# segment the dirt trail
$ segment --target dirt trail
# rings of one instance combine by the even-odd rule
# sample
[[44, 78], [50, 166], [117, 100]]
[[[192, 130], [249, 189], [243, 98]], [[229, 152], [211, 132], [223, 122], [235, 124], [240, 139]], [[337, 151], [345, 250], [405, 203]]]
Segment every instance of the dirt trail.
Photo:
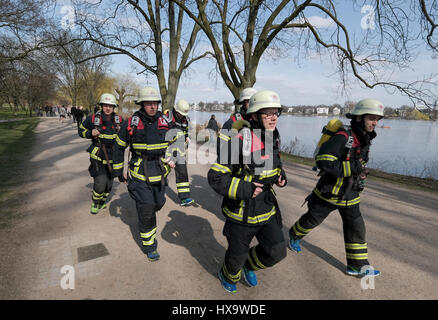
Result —
[[[382, 271], [382, 275], [374, 280], [374, 289], [361, 289], [361, 280], [344, 274], [345, 258], [341, 220], [337, 213], [332, 213], [325, 222], [306, 237], [301, 254], [295, 254], [288, 250], [287, 257], [272, 269], [258, 271], [259, 286], [253, 289], [239, 283], [237, 294], [231, 295], [222, 289], [216, 276], [226, 250], [226, 240], [222, 234], [224, 218], [220, 212], [220, 198], [209, 186], [206, 179], [209, 164], [189, 165], [192, 195], [200, 206], [185, 208], [178, 206], [174, 174], [170, 174], [166, 205], [158, 214], [158, 238], [161, 260], [153, 263], [147, 261], [140, 248], [135, 203], [128, 195], [126, 187], [115, 180], [113, 193], [108, 206], [97, 215], [90, 214], [92, 180], [87, 171], [89, 160], [86, 151], [89, 141], [78, 137], [75, 124], [61, 123], [57, 119], [43, 118], [37, 128], [37, 141], [28, 165], [29, 181], [22, 187], [28, 192], [20, 208], [19, 216], [1, 231], [0, 242], [0, 299], [261, 299], [438, 299], [438, 249], [438, 196], [380, 182], [370, 181], [363, 195], [361, 207], [366, 222], [370, 261]], [[306, 165], [286, 165], [289, 182], [287, 187], [276, 190], [282, 211], [285, 237], [289, 228], [306, 210], [300, 206], [318, 178]], [[78, 248], [102, 243], [108, 251], [107, 255], [85, 261], [78, 254]], [[73, 265], [75, 274], [74, 289], [61, 289], [61, 268], [66, 265]]]

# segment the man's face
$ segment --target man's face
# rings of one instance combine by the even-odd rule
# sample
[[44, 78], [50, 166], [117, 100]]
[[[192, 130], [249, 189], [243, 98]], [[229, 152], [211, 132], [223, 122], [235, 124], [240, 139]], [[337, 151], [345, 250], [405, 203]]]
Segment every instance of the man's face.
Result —
[[175, 113], [174, 113], [177, 119], [182, 119], [184, 116], [177, 111], [175, 109]]
[[246, 110], [248, 110], [249, 104], [249, 100], [243, 100], [242, 107]]
[[144, 101], [141, 103], [144, 110], [148, 116], [153, 117], [157, 113], [158, 109], [158, 101]]
[[104, 115], [108, 116], [112, 114], [114, 106], [112, 105], [106, 104], [102, 104], [101, 107], [102, 107], [102, 111], [104, 114]]
[[366, 132], [370, 132], [374, 131], [375, 127], [377, 126], [377, 124], [381, 117], [376, 115], [373, 115], [367, 114], [363, 116], [364, 122], [364, 128]]

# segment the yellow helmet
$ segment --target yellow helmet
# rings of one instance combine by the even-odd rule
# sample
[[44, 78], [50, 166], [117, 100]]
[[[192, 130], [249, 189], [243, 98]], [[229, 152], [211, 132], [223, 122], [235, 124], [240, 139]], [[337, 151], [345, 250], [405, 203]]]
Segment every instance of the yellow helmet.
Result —
[[247, 111], [246, 112], [247, 114], [254, 113], [262, 109], [271, 108], [277, 108], [281, 109], [282, 107], [280, 101], [279, 95], [276, 92], [268, 90], [264, 90], [256, 93], [251, 96], [249, 103], [249, 107]]
[[254, 94], [258, 91], [256, 89], [252, 88], [246, 88], [241, 91], [239, 99], [239, 103], [241, 103], [245, 100], [249, 100], [253, 94]]
[[177, 112], [184, 116], [187, 116], [189, 111], [190, 107], [187, 101], [183, 99], [180, 99], [176, 104], [174, 108]]
[[147, 87], [143, 88], [138, 91], [137, 98], [135, 99], [135, 103], [139, 105], [144, 101], [154, 101], [161, 102], [161, 97], [159, 93], [155, 88], [151, 87]]
[[367, 114], [375, 115], [379, 116], [383, 118], [384, 116], [384, 109], [383, 105], [380, 101], [373, 99], [363, 99], [357, 103], [351, 112], [346, 114], [346, 117], [351, 119], [355, 116], [359, 116]]
[[112, 105], [115, 107], [117, 107], [117, 101], [114, 95], [109, 93], [103, 93], [100, 98], [98, 104], [101, 105], [103, 104]]

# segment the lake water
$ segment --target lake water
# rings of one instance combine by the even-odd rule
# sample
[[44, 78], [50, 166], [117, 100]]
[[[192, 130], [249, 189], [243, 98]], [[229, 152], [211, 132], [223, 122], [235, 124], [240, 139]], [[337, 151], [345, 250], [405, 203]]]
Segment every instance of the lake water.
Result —
[[[376, 128], [377, 137], [372, 142], [368, 167], [379, 169], [388, 172], [421, 177], [432, 177], [438, 180], [438, 123], [434, 121], [424, 121], [386, 119], [379, 121], [379, 124], [389, 128]], [[287, 115], [282, 115], [279, 119], [278, 127], [281, 137], [282, 146], [287, 148], [292, 144], [294, 154], [307, 157], [312, 157], [315, 146], [321, 136], [321, 129], [330, 120], [335, 117], [307, 117]], [[214, 113], [190, 111], [189, 116], [194, 123], [205, 124], [210, 118], [211, 114], [215, 114], [216, 120], [222, 124], [229, 118], [229, 113], [218, 112]], [[340, 118], [344, 123], [348, 124], [350, 120], [345, 118]]]

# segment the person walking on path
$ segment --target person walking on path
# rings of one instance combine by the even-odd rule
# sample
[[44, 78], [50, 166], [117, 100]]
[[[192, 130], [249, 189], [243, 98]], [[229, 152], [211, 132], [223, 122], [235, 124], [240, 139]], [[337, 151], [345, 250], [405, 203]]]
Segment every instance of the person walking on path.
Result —
[[[248, 286], [256, 286], [258, 282], [254, 271], [274, 266], [286, 256], [286, 245], [282, 230], [282, 221], [280, 209], [272, 186], [284, 187], [288, 181], [280, 159], [280, 136], [276, 127], [281, 108], [281, 104], [278, 94], [272, 91], [266, 90], [257, 93], [252, 96], [249, 103], [249, 124], [245, 126], [232, 138], [237, 140], [222, 146], [228, 149], [228, 160], [224, 161], [218, 157], [217, 162], [212, 165], [208, 173], [208, 181], [211, 187], [219, 194], [223, 196], [222, 211], [226, 219], [223, 232], [227, 239], [228, 245], [223, 264], [218, 276], [222, 286], [227, 292], [236, 293], [236, 283], [243, 277]], [[254, 237], [258, 240], [258, 244], [250, 248], [250, 243]], [[221, 153], [227, 151], [222, 149]]]
[[175, 165], [175, 172], [177, 192], [181, 206], [188, 206], [194, 203], [194, 201], [190, 196], [190, 186], [188, 174], [186, 153], [187, 147], [190, 142], [190, 139], [188, 134], [189, 128], [189, 121], [188, 114], [190, 107], [187, 101], [181, 98], [176, 104], [174, 108], [165, 110], [164, 116], [171, 125], [172, 129], [176, 131], [172, 139], [172, 143], [169, 147], [167, 156], [172, 158]]
[[219, 130], [219, 129], [214, 113], [209, 120], [209, 121], [206, 128], [207, 129], [209, 130], [209, 148], [214, 148], [214, 145], [216, 141], [216, 137]]
[[[166, 151], [169, 145], [169, 138], [167, 134], [170, 127], [170, 124], [158, 109], [161, 99], [157, 89], [150, 87], [146, 87], [139, 90], [135, 103], [140, 105], [140, 109], [123, 124], [114, 144], [114, 171], [113, 175], [118, 177], [120, 181], [127, 182], [129, 194], [135, 202], [138, 215], [140, 236], [142, 243], [142, 249], [149, 261], [157, 261], [160, 257], [158, 252], [156, 214], [165, 204], [165, 191], [167, 184], [167, 176], [175, 165], [169, 158], [165, 158]], [[123, 173], [124, 163], [124, 151], [129, 145], [132, 157], [129, 163], [129, 177]]]
[[217, 144], [217, 153], [219, 154], [221, 148], [221, 144], [226, 144], [231, 140], [232, 134], [231, 130], [234, 123], [240, 121], [249, 120], [250, 116], [247, 113], [251, 96], [257, 92], [257, 90], [253, 88], [246, 88], [241, 91], [239, 98], [235, 103], [236, 108], [235, 112], [231, 114], [230, 118], [224, 123], [218, 135]]
[[114, 113], [114, 108], [118, 106], [115, 96], [109, 93], [105, 93], [101, 95], [99, 102], [102, 108], [102, 113], [100, 112], [91, 115], [84, 120], [80, 125], [78, 131], [79, 136], [83, 138], [90, 139], [92, 142], [87, 151], [90, 155], [90, 165], [88, 170], [94, 181], [92, 195], [92, 202], [90, 212], [93, 214], [97, 214], [99, 210], [106, 208], [106, 201], [112, 189], [113, 182], [112, 171], [112, 150], [115, 139], [122, 123], [122, 118]]
[[382, 102], [371, 99], [364, 99], [357, 103], [352, 112], [345, 115], [351, 119], [350, 127], [343, 127], [321, 146], [316, 156], [316, 163], [320, 171], [321, 177], [312, 192], [306, 199], [308, 203], [308, 210], [289, 230], [290, 239], [289, 248], [296, 252], [301, 252], [300, 240], [323, 222], [326, 217], [334, 210], [338, 210], [342, 218], [347, 265], [346, 274], [356, 276], [378, 276], [380, 272], [369, 265], [365, 225], [360, 209], [360, 192], [363, 190], [368, 172], [365, 166], [368, 160], [371, 142], [376, 136], [375, 128], [378, 122], [384, 116]]

